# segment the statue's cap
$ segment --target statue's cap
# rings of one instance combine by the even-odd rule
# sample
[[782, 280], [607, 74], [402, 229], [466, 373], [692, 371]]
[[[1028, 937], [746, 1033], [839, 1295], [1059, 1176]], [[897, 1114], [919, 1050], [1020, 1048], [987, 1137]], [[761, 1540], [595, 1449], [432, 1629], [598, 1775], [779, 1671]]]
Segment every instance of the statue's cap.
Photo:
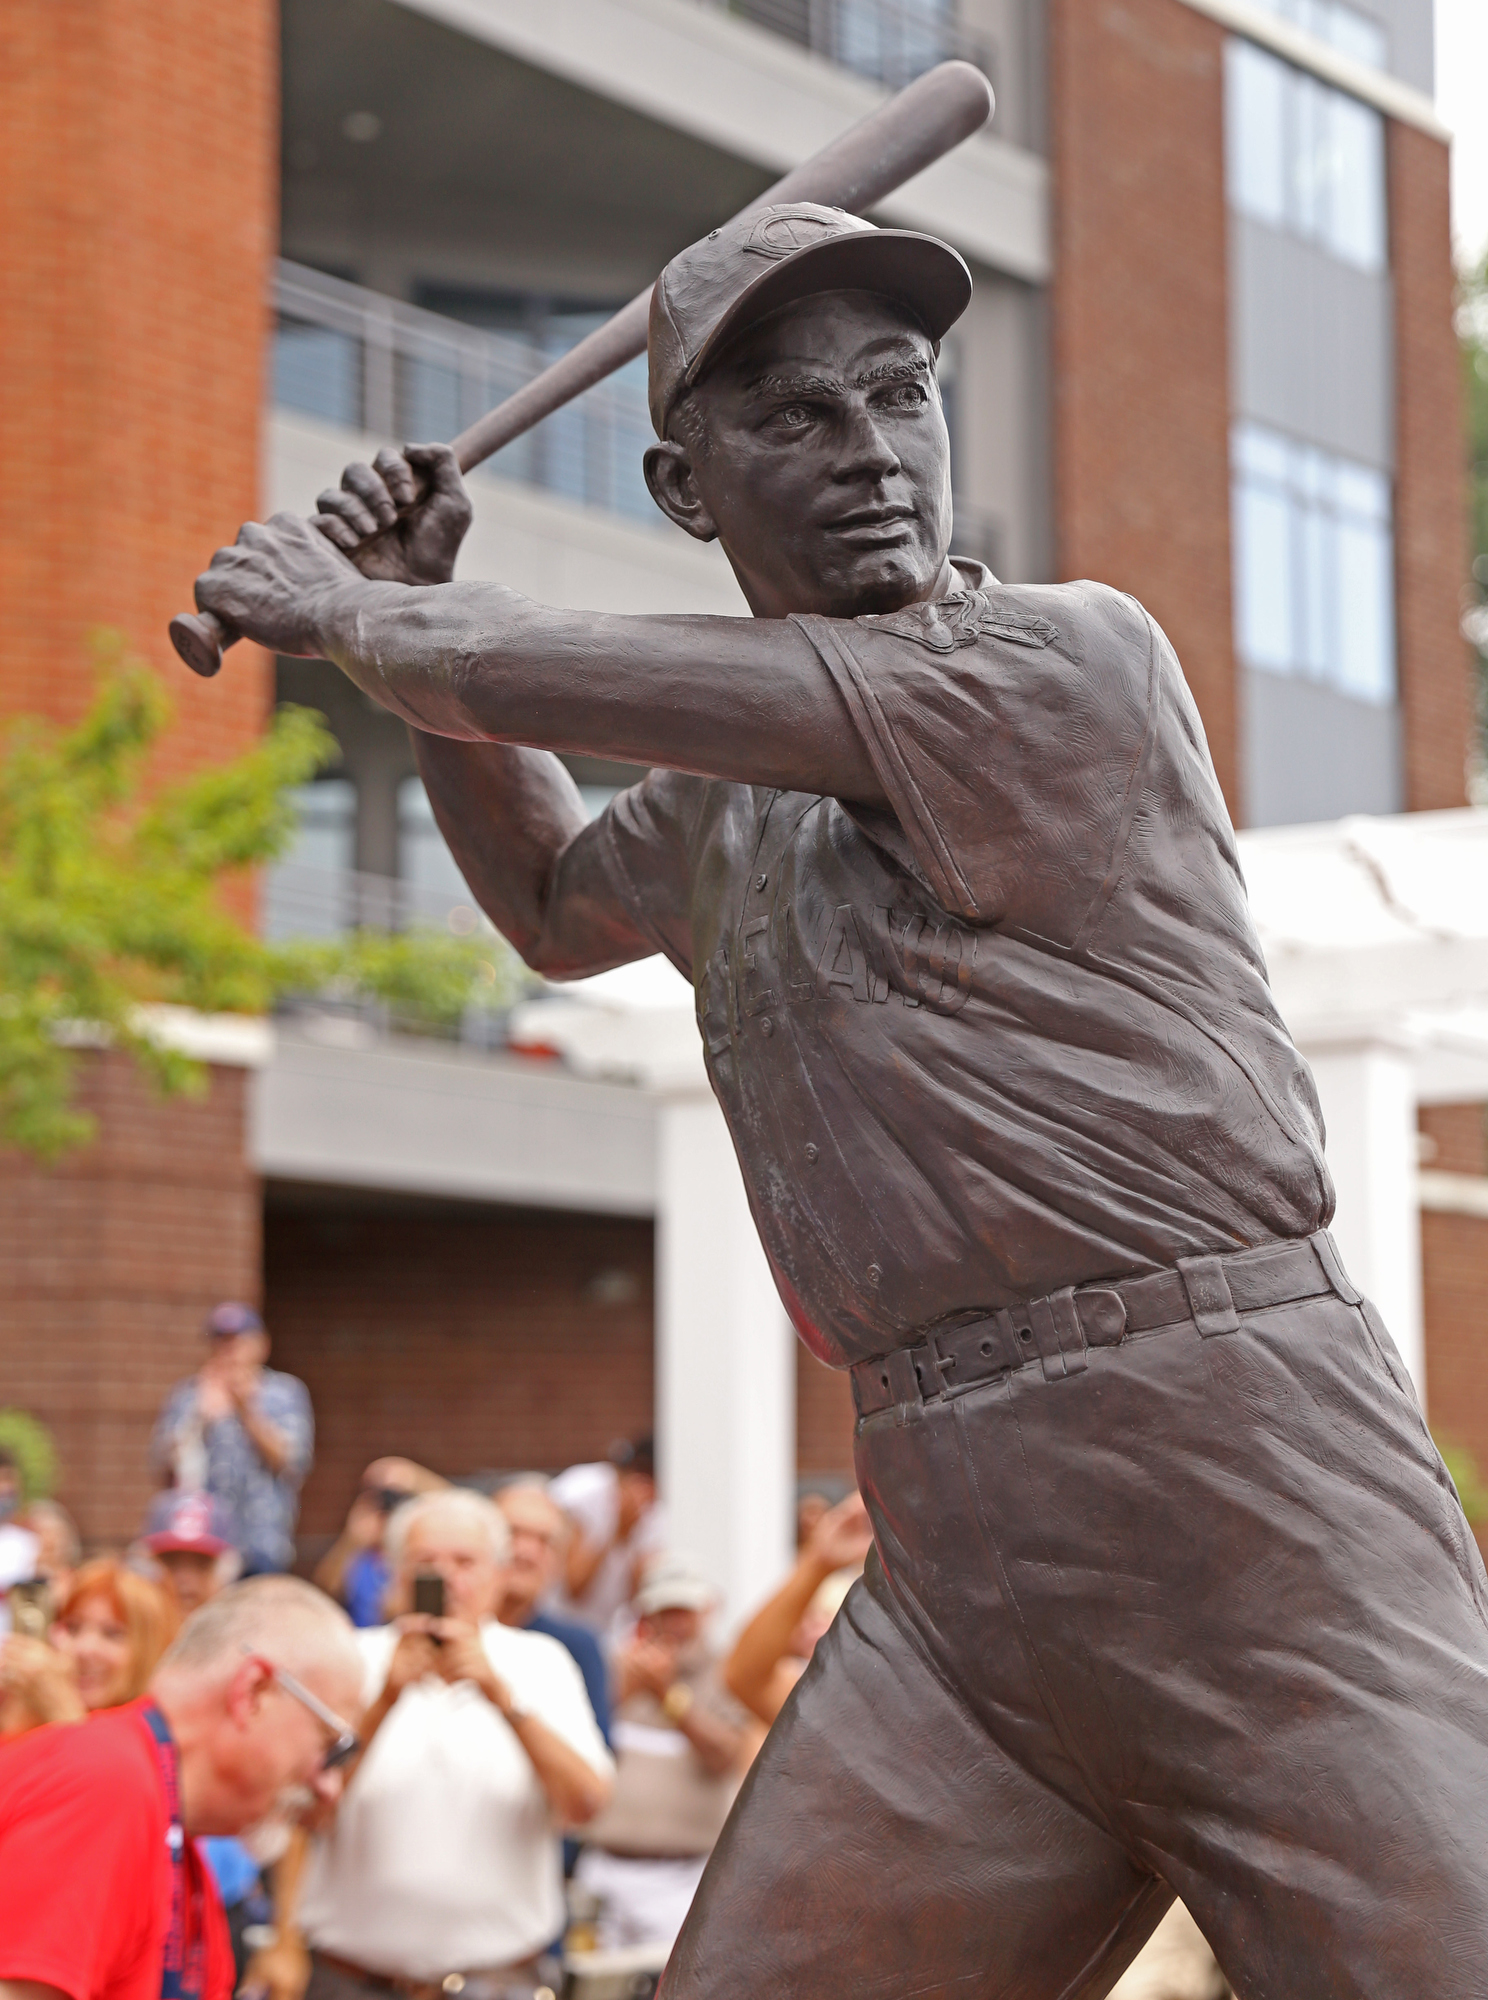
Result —
[[971, 273], [957, 252], [941, 240], [918, 232], [879, 228], [842, 210], [796, 202], [745, 213], [678, 254], [665, 268], [652, 291], [648, 338], [650, 411], [658, 437], [663, 437], [673, 408], [736, 333], [806, 294], [861, 289], [894, 299], [914, 315], [930, 338], [938, 341], [965, 309], [972, 291]]

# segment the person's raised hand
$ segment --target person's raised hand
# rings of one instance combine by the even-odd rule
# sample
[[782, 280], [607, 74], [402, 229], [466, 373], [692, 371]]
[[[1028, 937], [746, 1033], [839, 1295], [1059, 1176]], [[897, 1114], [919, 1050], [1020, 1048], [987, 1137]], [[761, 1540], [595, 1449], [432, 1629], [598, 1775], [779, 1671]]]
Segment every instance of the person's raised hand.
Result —
[[509, 1692], [494, 1671], [487, 1656], [478, 1626], [470, 1621], [454, 1618], [430, 1620], [432, 1632], [439, 1638], [436, 1669], [449, 1684], [465, 1681], [475, 1684], [503, 1713], [510, 1704]]
[[873, 1540], [872, 1525], [861, 1495], [855, 1491], [825, 1514], [814, 1529], [807, 1543], [807, 1552], [826, 1573], [859, 1565], [865, 1560]]
[[676, 1679], [677, 1661], [673, 1650], [653, 1639], [636, 1637], [623, 1650], [617, 1678], [629, 1690], [644, 1689], [661, 1699]]
[[214, 1356], [214, 1361], [202, 1370], [198, 1378], [196, 1397], [197, 1413], [204, 1424], [215, 1423], [230, 1414], [234, 1406], [234, 1398], [229, 1377], [217, 1363]]
[[372, 1492], [360, 1491], [354, 1499], [348, 1513], [343, 1531], [346, 1541], [359, 1552], [379, 1546], [383, 1531], [384, 1518], [380, 1505]]
[[320, 493], [313, 524], [369, 578], [413, 585], [433, 585], [451, 580], [458, 552], [472, 519], [471, 503], [452, 450], [446, 444], [380, 450], [371, 466], [354, 462], [343, 473], [340, 488]]
[[388, 1667], [383, 1694], [392, 1701], [408, 1687], [424, 1677], [441, 1672], [440, 1651], [433, 1641], [432, 1627], [438, 1622], [423, 1616], [413, 1615], [396, 1620], [399, 1637]]
[[79, 1719], [86, 1711], [77, 1689], [74, 1662], [44, 1640], [29, 1635], [12, 1633], [0, 1641], [0, 1691], [18, 1698], [34, 1716], [44, 1723]]
[[272, 651], [292, 656], [315, 657], [324, 655], [326, 624], [332, 605], [340, 598], [365, 589], [365, 579], [344, 554], [304, 519], [281, 512], [265, 523], [249, 522], [240, 530], [236, 543], [216, 551], [209, 568], [196, 579], [195, 602], [242, 636]]

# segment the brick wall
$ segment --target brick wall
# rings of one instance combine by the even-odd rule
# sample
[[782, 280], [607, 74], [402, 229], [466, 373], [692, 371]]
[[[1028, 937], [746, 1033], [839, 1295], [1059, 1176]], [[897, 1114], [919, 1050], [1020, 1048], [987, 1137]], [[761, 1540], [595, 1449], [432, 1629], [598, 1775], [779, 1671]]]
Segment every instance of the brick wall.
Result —
[[1229, 539], [1226, 220], [1222, 152], [1222, 30], [1176, 0], [1051, 0], [1050, 93], [1053, 123], [1055, 274], [1053, 285], [1054, 472], [1060, 576], [1094, 578], [1134, 592], [1168, 632], [1194, 691], [1232, 815], [1238, 808], [1235, 670], [1232, 646]]
[[1466, 444], [1459, 360], [1453, 329], [1453, 277], [1449, 233], [1448, 147], [1413, 128], [1390, 122], [1388, 159], [1396, 350], [1396, 581], [1400, 687], [1405, 728], [1406, 802], [1413, 811], [1466, 804], [1466, 761], [1473, 728], [1470, 658], [1459, 629], [1460, 597], [1468, 572]]
[[269, 696], [268, 659], [242, 648], [216, 682], [200, 683], [175, 661], [164, 631], [170, 615], [189, 606], [191, 578], [256, 508], [268, 265], [276, 232], [277, 98], [276, 7], [261, 0], [7, 0], [0, 14], [0, 424], [6, 443], [6, 477], [0, 485], [1, 716], [21, 709], [74, 718], [92, 685], [87, 635], [97, 626], [117, 628], [173, 680], [180, 718], [159, 760], [162, 772], [184, 771], [243, 747], [261, 726]]
[[[654, 1404], [653, 1234], [649, 1223], [577, 1215], [436, 1207], [378, 1212], [354, 1197], [285, 1206], [272, 1190], [265, 1220], [265, 1302], [277, 1364], [305, 1379], [315, 1400], [318, 1460], [305, 1494], [301, 1527], [307, 1538], [335, 1531], [366, 1462], [385, 1451], [406, 1454], [451, 1476], [483, 1467], [552, 1469], [601, 1455], [613, 1439], [651, 1429]], [[827, 1369], [801, 1349], [798, 1362], [798, 1462], [803, 1471], [851, 1472], [851, 1405], [846, 1376]]]
[[801, 1344], [797, 1347], [797, 1462], [800, 1473], [852, 1475], [854, 1414], [849, 1378], [845, 1371], [827, 1368]]
[[265, 1300], [277, 1364], [304, 1378], [314, 1398], [318, 1435], [316, 1466], [305, 1492], [301, 1528], [308, 1537], [337, 1529], [362, 1469], [376, 1455], [399, 1452], [450, 1476], [484, 1467], [552, 1469], [601, 1455], [614, 1438], [648, 1431], [653, 1421], [652, 1229], [649, 1223], [587, 1216], [455, 1209], [370, 1213], [364, 1203], [281, 1209], [271, 1199], [265, 1221]]
[[29, 1409], [54, 1429], [62, 1462], [61, 1494], [90, 1543], [121, 1544], [135, 1534], [153, 1486], [145, 1460], [150, 1429], [168, 1387], [200, 1364], [202, 1323], [211, 1306], [225, 1297], [258, 1297], [261, 1207], [258, 1185], [244, 1163], [245, 1072], [214, 1067], [205, 1100], [160, 1100], [125, 1057], [102, 1055], [84, 1059], [80, 1104], [99, 1118], [99, 1140], [50, 1171], [33, 1166], [12, 1151], [0, 1154], [0, 1401]]

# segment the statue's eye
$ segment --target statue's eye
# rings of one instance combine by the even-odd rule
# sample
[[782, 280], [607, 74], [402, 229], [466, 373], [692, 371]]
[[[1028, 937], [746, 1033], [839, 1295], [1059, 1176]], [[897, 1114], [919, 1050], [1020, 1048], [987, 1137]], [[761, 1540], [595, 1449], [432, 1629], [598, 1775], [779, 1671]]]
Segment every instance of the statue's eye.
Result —
[[810, 422], [810, 413], [804, 405], [791, 405], [783, 407], [777, 414], [779, 422], [786, 427], [799, 429]]

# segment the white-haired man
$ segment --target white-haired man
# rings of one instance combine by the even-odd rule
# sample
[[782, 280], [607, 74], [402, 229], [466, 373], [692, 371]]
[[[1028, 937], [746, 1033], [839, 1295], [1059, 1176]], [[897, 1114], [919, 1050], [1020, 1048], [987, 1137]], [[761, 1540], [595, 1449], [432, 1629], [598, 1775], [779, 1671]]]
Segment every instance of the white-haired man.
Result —
[[234, 1964], [221, 1906], [196, 1846], [195, 1835], [236, 1834], [335, 1800], [357, 1741], [347, 1717], [360, 1707], [360, 1670], [352, 1628], [341, 1610], [303, 1581], [280, 1577], [255, 1580], [223, 1593], [191, 1617], [165, 1656], [145, 1697], [72, 1726], [37, 1731], [7, 1751], [0, 1795], [0, 2000], [229, 2000]]
[[[540, 1983], [539, 1957], [564, 1922], [559, 1831], [588, 1821], [609, 1797], [612, 1768], [577, 1666], [557, 1640], [497, 1623], [509, 1534], [498, 1508], [477, 1493], [454, 1489], [413, 1499], [392, 1516], [387, 1537], [393, 1600], [404, 1612], [392, 1625], [360, 1634], [366, 1670], [366, 1747], [335, 1818], [310, 1858], [300, 1920], [313, 1957], [308, 2000], [366, 2000], [367, 1994], [460, 1992], [467, 2000], [534, 1994]], [[415, 1582], [424, 1576], [441, 1579], [445, 1616], [413, 1613]]]

